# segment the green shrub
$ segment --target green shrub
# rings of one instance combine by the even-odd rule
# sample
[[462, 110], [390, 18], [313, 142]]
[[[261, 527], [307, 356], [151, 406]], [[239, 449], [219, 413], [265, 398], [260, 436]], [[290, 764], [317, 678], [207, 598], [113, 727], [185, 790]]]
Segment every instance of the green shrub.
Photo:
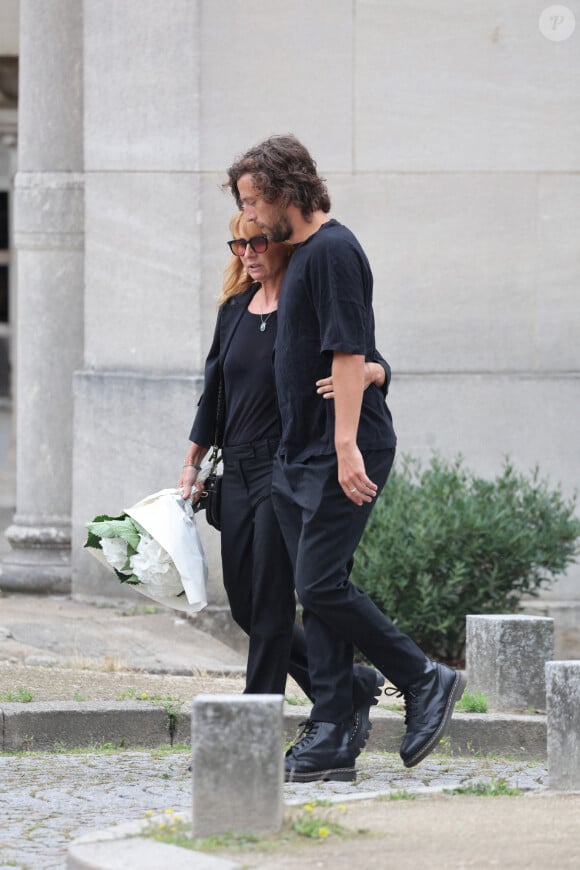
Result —
[[357, 553], [351, 580], [365, 591], [401, 630], [409, 635], [432, 657], [458, 664], [464, 659], [466, 614], [517, 612], [523, 595], [535, 596], [571, 564], [579, 553], [580, 521], [574, 514], [576, 498], [564, 499], [559, 488], [549, 488], [536, 469], [528, 476], [516, 472], [508, 460], [501, 474], [491, 481], [478, 478], [464, 468], [462, 457], [449, 462], [434, 456], [426, 469], [408, 457], [398, 463], [372, 513]]

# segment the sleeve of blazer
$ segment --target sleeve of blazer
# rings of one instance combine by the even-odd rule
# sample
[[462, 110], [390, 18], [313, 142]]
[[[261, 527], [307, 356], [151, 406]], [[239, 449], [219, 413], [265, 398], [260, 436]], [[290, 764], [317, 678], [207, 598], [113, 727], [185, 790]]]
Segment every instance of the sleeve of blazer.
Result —
[[192, 442], [208, 448], [213, 445], [215, 432], [217, 409], [217, 403], [221, 369], [220, 354], [220, 341], [222, 310], [220, 309], [217, 320], [212, 343], [205, 363], [204, 386], [204, 391], [198, 403], [198, 407], [189, 437]]

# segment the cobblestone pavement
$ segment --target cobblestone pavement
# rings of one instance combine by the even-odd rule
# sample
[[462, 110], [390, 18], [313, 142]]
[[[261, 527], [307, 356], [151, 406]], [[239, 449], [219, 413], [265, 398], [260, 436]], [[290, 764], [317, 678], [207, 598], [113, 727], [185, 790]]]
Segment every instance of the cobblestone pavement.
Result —
[[[36, 754], [0, 757], [0, 868], [43, 869], [65, 867], [68, 845], [73, 839], [92, 830], [106, 828], [121, 822], [144, 818], [147, 810], [163, 811], [171, 806], [177, 813], [191, 810], [191, 781], [188, 773], [189, 753], [185, 751], [165, 753], [145, 751], [120, 751], [115, 753]], [[396, 791], [422, 792], [464, 786], [470, 782], [505, 779], [510, 785], [525, 790], [544, 790], [547, 785], [546, 765], [530, 762], [433, 756], [417, 768], [405, 770], [397, 756], [370, 753], [359, 758], [359, 777], [355, 784], [337, 783], [295, 784], [285, 786], [286, 803], [301, 803], [315, 799], [348, 800]]]

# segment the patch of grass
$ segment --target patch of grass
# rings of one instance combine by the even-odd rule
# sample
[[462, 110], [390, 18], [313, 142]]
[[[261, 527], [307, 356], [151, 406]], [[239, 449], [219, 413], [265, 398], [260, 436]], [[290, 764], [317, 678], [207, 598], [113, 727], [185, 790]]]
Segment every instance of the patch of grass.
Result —
[[83, 693], [76, 691], [73, 697], [73, 699], [77, 702], [82, 702], [86, 701], [86, 697]]
[[125, 669], [123, 664], [117, 657], [105, 655], [104, 659], [103, 670], [108, 673], [117, 672]]
[[176, 742], [172, 744], [164, 744], [153, 749], [143, 750], [150, 752], [153, 757], [164, 757], [170, 754], [185, 752], [190, 752], [191, 748], [190, 744], [183, 742]]
[[468, 713], [488, 713], [488, 700], [484, 693], [480, 692], [472, 693], [465, 692], [461, 699], [456, 703], [456, 711]]
[[444, 793], [455, 795], [470, 795], [487, 797], [504, 796], [517, 796], [522, 794], [519, 788], [510, 786], [506, 779], [492, 777], [490, 782], [479, 781], [475, 781], [453, 789], [444, 789]]
[[437, 757], [442, 757], [447, 758], [452, 755], [452, 750], [451, 739], [450, 735], [446, 735], [438, 742], [436, 750], [434, 754]]
[[135, 688], [131, 687], [120, 692], [118, 698], [121, 701], [128, 700], [147, 701], [165, 707], [169, 711], [174, 713], [179, 711], [185, 703], [183, 699], [174, 697], [170, 695], [163, 695], [150, 693], [146, 691], [141, 691]]
[[[75, 755], [107, 754], [112, 755], [124, 752], [139, 753], [143, 752], [156, 757], [162, 757], [173, 754], [178, 754], [190, 751], [191, 747], [184, 743], [164, 744], [154, 748], [139, 746], [131, 746], [130, 748], [125, 745], [116, 744], [109, 742], [99, 744], [91, 744], [86, 746], [72, 747], [57, 743], [49, 750], [40, 750], [26, 749], [0, 752], [0, 756], [14, 757], [23, 756], [47, 757], [60, 754]], [[32, 746], [33, 738], [23, 738], [29, 740]]]
[[0, 702], [11, 702], [28, 703], [33, 701], [34, 697], [32, 690], [24, 687], [18, 687], [15, 693], [11, 691], [0, 694]]
[[167, 715], [167, 726], [172, 734], [174, 730], [176, 717], [184, 707], [185, 701], [179, 698], [175, 698], [170, 695], [165, 695], [151, 694], [145, 691], [140, 692], [134, 688], [130, 688], [121, 692], [119, 696], [119, 700], [134, 700], [148, 702], [164, 708]]
[[288, 704], [294, 706], [306, 706], [310, 703], [306, 696], [286, 695], [284, 700]]
[[150, 605], [143, 606], [133, 606], [133, 607], [116, 611], [115, 615], [121, 617], [128, 617], [142, 615], [154, 615], [159, 612], [157, 607]]
[[[279, 833], [266, 836], [243, 833], [237, 834], [230, 832], [205, 838], [192, 838], [190, 832], [190, 822], [185, 820], [170, 808], [166, 809], [164, 815], [152, 818], [154, 812], [150, 811], [146, 814], [151, 820], [142, 835], [151, 837], [157, 841], [192, 850], [211, 851], [230, 849], [238, 850], [247, 847], [256, 847], [260, 849], [270, 849], [278, 846], [287, 847], [288, 843], [296, 842], [303, 838], [312, 839], [321, 843], [332, 836], [354, 835], [349, 831], [332, 819], [328, 813], [322, 815], [316, 811], [320, 806], [330, 802], [314, 801], [303, 806], [298, 813], [287, 819]], [[346, 810], [345, 805], [333, 805], [335, 810]]]
[[108, 655], [101, 659], [86, 658], [77, 654], [72, 660], [70, 666], [73, 670], [86, 670], [110, 673], [126, 671], [132, 670], [118, 658]]
[[394, 791], [386, 795], [381, 795], [379, 799], [387, 801], [414, 800], [416, 799], [417, 795], [416, 795], [403, 789], [401, 790]]
[[[168, 807], [162, 818], [151, 819], [147, 827], [141, 834], [162, 843], [174, 845], [186, 849], [212, 851], [223, 849], [237, 849], [252, 845], [268, 845], [269, 841], [265, 838], [249, 834], [235, 834], [230, 832], [205, 838], [192, 838], [191, 834], [190, 823], [183, 820], [181, 816]], [[152, 811], [148, 811], [146, 815], [153, 816]]]
[[340, 836], [344, 835], [345, 831], [341, 825], [331, 822], [326, 818], [302, 816], [292, 821], [291, 830], [300, 836], [316, 840], [325, 839], [332, 835], [336, 836]]

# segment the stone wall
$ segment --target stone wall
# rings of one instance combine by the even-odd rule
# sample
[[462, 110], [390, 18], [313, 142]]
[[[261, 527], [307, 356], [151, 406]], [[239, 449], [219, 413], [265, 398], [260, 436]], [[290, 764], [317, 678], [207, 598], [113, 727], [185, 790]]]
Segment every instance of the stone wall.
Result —
[[[451, 457], [461, 450], [469, 467], [487, 476], [497, 473], [508, 453], [523, 471], [535, 465], [569, 493], [580, 484], [576, 445], [580, 442], [579, 191], [580, 87], [579, 32], [562, 42], [546, 40], [538, 28], [539, 9], [522, 0], [510, 2], [392, 4], [377, 0], [273, 0], [267, 8], [223, 0], [85, 0], [83, 21], [85, 224], [84, 357], [76, 377], [72, 491], [73, 590], [114, 595], [117, 589], [80, 549], [84, 522], [93, 512], [115, 509], [176, 481], [200, 387], [204, 356], [211, 337], [233, 202], [220, 188], [227, 164], [248, 146], [271, 133], [294, 131], [309, 147], [328, 181], [336, 217], [353, 228], [369, 254], [375, 275], [378, 343], [395, 370], [390, 399], [402, 452], [427, 458], [433, 449]], [[223, 603], [216, 534], [204, 530], [210, 553], [213, 603]], [[579, 574], [571, 572], [550, 594], [552, 598], [580, 599]]]

